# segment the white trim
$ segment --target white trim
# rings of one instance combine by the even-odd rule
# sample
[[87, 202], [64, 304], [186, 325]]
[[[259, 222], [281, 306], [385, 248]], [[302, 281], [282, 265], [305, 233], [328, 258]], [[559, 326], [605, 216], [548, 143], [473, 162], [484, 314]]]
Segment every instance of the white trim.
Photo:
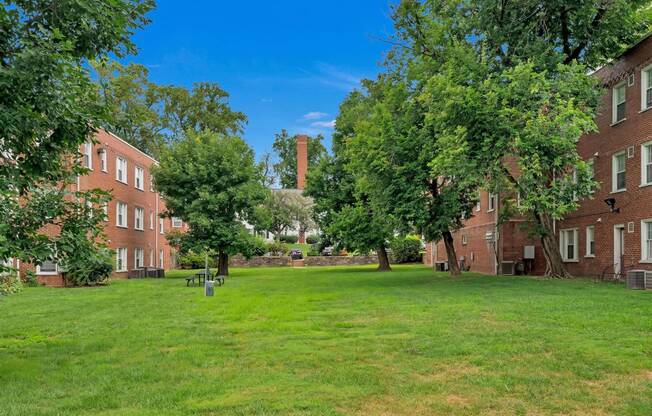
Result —
[[88, 141], [83, 144], [84, 148], [84, 157], [87, 157], [87, 160], [85, 160], [85, 167], [92, 171], [93, 171], [93, 145], [92, 141]]
[[[626, 120], [626, 99], [627, 95], [626, 90], [627, 90], [626, 81], [623, 81], [613, 86], [612, 91], [612, 126]], [[623, 119], [617, 119], [617, 108], [618, 104], [623, 104], [621, 103], [625, 103], [625, 113]], [[623, 101], [617, 104], [617, 99], [616, 90], [621, 88], [623, 87], [624, 94]]]
[[[124, 272], [128, 270], [128, 249], [125, 247], [120, 247], [116, 249], [116, 272]], [[122, 264], [122, 268], [118, 266], [120, 261]], [[121, 253], [125, 255], [121, 257]]]
[[487, 212], [492, 212], [495, 210], [496, 200], [496, 195], [491, 192], [488, 192], [488, 207]]
[[648, 228], [647, 224], [652, 223], [652, 218], [648, 218], [650, 219], [645, 219], [641, 220], [641, 233], [640, 231], [641, 239], [641, 262], [643, 263], [648, 262], [652, 262], [652, 258], [647, 258], [647, 240], [649, 240], [648, 232]]
[[[143, 231], [144, 229], [144, 221], [145, 209], [141, 207], [136, 206], [134, 209], [134, 229], [136, 230]], [[139, 213], [143, 214], [139, 217], [138, 213]], [[139, 227], [139, 223], [140, 221], [140, 225]]]
[[159, 163], [157, 160], [143, 152], [143, 151], [137, 148], [118, 136], [114, 133], [110, 131], [102, 129], [104, 130], [104, 131], [129, 147], [135, 150], [142, 155], [153, 161], [153, 162], [157, 164]]
[[[563, 262], [579, 262], [579, 253], [578, 228], [568, 228], [566, 229], [561, 229], [559, 233], [559, 244], [560, 252]], [[568, 249], [567, 235], [568, 231], [573, 233], [573, 257], [571, 258], [566, 255], [568, 254], [567, 247]]]
[[164, 233], [164, 219], [161, 217], [159, 217], [159, 234], [163, 235]]
[[[612, 193], [626, 191], [627, 171], [627, 154], [626, 150], [622, 150], [624, 151], [617, 152], [612, 155], [611, 162], [612, 186]], [[617, 187], [617, 174], [621, 172], [617, 172], [617, 159], [619, 156], [623, 156], [623, 165], [624, 169], [622, 172], [625, 176], [625, 185], [622, 189]]]
[[[134, 169], [134, 187], [139, 190], [144, 191], [144, 170], [145, 169], [140, 166], [136, 165]], [[139, 183], [140, 181], [140, 185], [139, 187]]]
[[[118, 201], [116, 204], [116, 226], [122, 228], [127, 228], [128, 226], [128, 206], [126, 203]], [[124, 223], [120, 223], [121, 213]], [[124, 212], [121, 212], [121, 206], [124, 207]]]
[[647, 105], [647, 86], [651, 83], [647, 73], [651, 68], [652, 70], [652, 65], [649, 65], [641, 69], [641, 86], [640, 90], [641, 100], [641, 112], [652, 108], [652, 107]]
[[[135, 248], [134, 251], [134, 263], [135, 269], [139, 268], [144, 267], [144, 249], [142, 248]], [[139, 259], [140, 261], [140, 266], [139, 263]]]
[[40, 270], [40, 265], [37, 264], [36, 267], [36, 275], [49, 276], [54, 275], [58, 275], [59, 273], [58, 265], [56, 262], [52, 262], [55, 264], [55, 271], [50, 272], [48, 271], [44, 272]]
[[[122, 156], [116, 156], [116, 180], [121, 183], [128, 184], [128, 162], [126, 158]], [[120, 161], [124, 161], [124, 169], [120, 169]], [[119, 179], [119, 172], [123, 172], [123, 179]]]
[[108, 171], [108, 153], [106, 149], [104, 148], [103, 147], [99, 153], [101, 171], [107, 173]]
[[[178, 217], [172, 217], [172, 227], [175, 228], [182, 228], [183, 224], [183, 221]], [[175, 222], [177, 222], [177, 225], [175, 225]]]
[[[585, 247], [585, 257], [595, 257], [595, 227], [596, 226], [592, 225], [586, 227], [585, 238], [586, 236]], [[590, 242], [593, 241], [594, 248], [592, 253], [591, 251]], [[589, 239], [589, 230], [592, 230], [592, 240]]]
[[652, 165], [652, 160], [648, 160], [648, 155], [652, 155], [652, 151], [647, 149], [649, 148], [652, 149], [652, 141], [649, 141], [642, 144], [641, 145], [641, 187], [645, 186], [652, 185], [652, 180], [648, 181], [647, 178], [647, 172], [646, 168], [648, 164]]

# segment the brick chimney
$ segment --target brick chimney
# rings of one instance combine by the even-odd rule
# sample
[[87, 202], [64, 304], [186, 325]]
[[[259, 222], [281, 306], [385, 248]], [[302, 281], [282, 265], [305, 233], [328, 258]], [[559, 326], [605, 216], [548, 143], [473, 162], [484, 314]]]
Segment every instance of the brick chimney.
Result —
[[296, 135], [297, 167], [297, 189], [303, 190], [305, 186], [306, 176], [308, 168], [308, 136], [304, 135]]

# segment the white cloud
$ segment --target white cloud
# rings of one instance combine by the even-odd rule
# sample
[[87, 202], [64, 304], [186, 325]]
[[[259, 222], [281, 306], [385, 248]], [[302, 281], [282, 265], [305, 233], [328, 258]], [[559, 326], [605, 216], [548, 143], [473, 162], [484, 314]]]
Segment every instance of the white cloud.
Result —
[[333, 120], [329, 121], [320, 121], [311, 123], [311, 126], [316, 127], [334, 128], [336, 123], [336, 120]]
[[327, 116], [329, 114], [317, 111], [313, 111], [315, 112], [310, 112], [304, 115], [302, 118], [306, 120], [316, 120], [321, 119]]

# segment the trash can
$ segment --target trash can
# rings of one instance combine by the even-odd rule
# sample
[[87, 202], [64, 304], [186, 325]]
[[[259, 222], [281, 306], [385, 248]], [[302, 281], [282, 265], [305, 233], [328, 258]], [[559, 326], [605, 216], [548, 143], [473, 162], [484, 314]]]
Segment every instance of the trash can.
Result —
[[214, 281], [209, 280], [205, 280], [205, 296], [209, 297], [210, 296], [214, 296]]

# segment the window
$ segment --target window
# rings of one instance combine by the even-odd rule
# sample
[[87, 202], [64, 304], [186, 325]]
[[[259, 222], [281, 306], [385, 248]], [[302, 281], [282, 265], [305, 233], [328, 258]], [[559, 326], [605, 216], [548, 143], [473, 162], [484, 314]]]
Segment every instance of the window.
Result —
[[613, 122], [614, 124], [619, 122], [625, 119], [626, 107], [626, 86], [624, 82], [619, 84], [613, 88], [612, 94]]
[[565, 230], [560, 230], [560, 250], [563, 260], [568, 262], [573, 261], [578, 261], [577, 233], [577, 229], [569, 229]]
[[641, 261], [646, 262], [652, 262], [652, 219], [648, 219], [641, 222], [641, 240], [642, 238], [641, 247]]
[[144, 228], [144, 209], [136, 206], [135, 211], [135, 224], [134, 226], [136, 230], [143, 230]]
[[586, 251], [585, 256], [588, 257], [594, 257], [595, 255], [595, 227], [593, 226], [588, 226], [586, 229]]
[[652, 142], [649, 142], [642, 145], [641, 150], [641, 164], [642, 168], [641, 177], [641, 185], [652, 185]]
[[127, 204], [120, 202], [118, 202], [116, 206], [116, 225], [119, 227], [127, 227]]
[[152, 175], [150, 173], [150, 179], [149, 188], [150, 192], [155, 192], [154, 185], [154, 183]]
[[116, 180], [123, 183], [127, 184], [127, 162], [124, 158], [118, 157], [116, 160]]
[[642, 70], [641, 75], [641, 110], [645, 110], [652, 107], [652, 66], [648, 66]]
[[165, 250], [161, 249], [159, 251], [159, 266], [160, 268], [164, 268], [164, 251]]
[[159, 218], [159, 232], [160, 234], [164, 234], [164, 220], [163, 218]]
[[104, 202], [102, 206], [102, 207], [104, 214], [104, 221], [108, 221], [109, 219], [109, 204], [108, 202]]
[[612, 161], [612, 192], [617, 192], [622, 191], [626, 189], [626, 156], [625, 152], [621, 152], [614, 155]]
[[58, 267], [56, 262], [49, 260], [47, 260], [37, 265], [37, 274], [42, 275], [54, 275], [58, 274]]
[[479, 199], [475, 207], [475, 210], [476, 212], [481, 210], [481, 202]]
[[86, 142], [84, 145], [83, 159], [85, 167], [92, 170], [93, 168], [92, 163], [92, 159], [93, 143], [91, 142]]
[[136, 248], [134, 251], [134, 261], [135, 267], [136, 269], [141, 268], [144, 266], [144, 250], [141, 248]]
[[182, 226], [182, 220], [178, 217], [172, 217], [172, 227], [175, 228], [181, 228]]
[[468, 243], [467, 236], [468, 235], [462, 235], [461, 240], [462, 245], [466, 245]]
[[154, 249], [150, 249], [149, 254], [149, 267], [153, 267], [155, 266], [154, 261], [155, 263], [155, 256]]
[[144, 190], [144, 172], [143, 168], [137, 166], [136, 168], [135, 166], [135, 187], [140, 190]]
[[495, 194], [494, 194], [490, 192], [488, 194], [488, 211], [493, 211], [495, 208], [495, 199], [496, 201]]
[[154, 230], [154, 212], [150, 210], [149, 226], [150, 230]]
[[103, 172], [107, 172], [108, 167], [107, 164], [107, 153], [105, 149], [101, 149], [100, 152], [100, 165], [101, 169]]
[[127, 248], [118, 248], [116, 251], [116, 271], [119, 272], [123, 272], [127, 270]]

